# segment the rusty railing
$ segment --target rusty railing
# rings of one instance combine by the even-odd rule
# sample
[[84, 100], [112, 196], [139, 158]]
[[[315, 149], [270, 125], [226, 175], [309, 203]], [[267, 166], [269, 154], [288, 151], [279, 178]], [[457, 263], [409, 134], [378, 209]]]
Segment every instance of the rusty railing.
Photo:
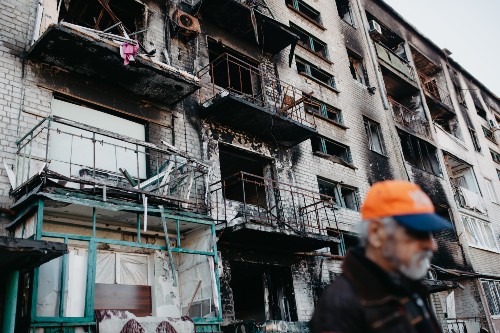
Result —
[[336, 206], [334, 198], [309, 190], [267, 178], [250, 174], [245, 172], [239, 172], [211, 185], [210, 190], [212, 218], [220, 222], [227, 223], [250, 222], [281, 228], [300, 234], [309, 233], [326, 234], [325, 227], [329, 226], [336, 227], [336, 218], [334, 210]]
[[390, 98], [389, 97], [389, 102], [392, 108], [393, 114], [393, 119], [399, 124], [412, 131], [429, 139], [432, 139], [430, 131], [430, 126], [428, 120], [419, 113], [410, 109]]
[[447, 89], [443, 87], [438, 85], [435, 79], [429, 78], [420, 72], [418, 72], [419, 78], [425, 92], [434, 99], [443, 104], [451, 108], [453, 107], [450, 95]]
[[310, 100], [310, 94], [303, 93], [301, 90], [277, 78], [272, 74], [262, 71], [257, 67], [225, 52], [199, 71], [197, 75], [200, 79], [202, 83], [202, 88], [199, 92], [199, 100], [200, 104], [204, 105], [214, 99], [230, 94], [234, 95], [258, 106], [265, 108], [273, 114], [279, 116], [291, 119], [306, 126], [316, 128], [314, 116], [305, 112], [304, 101]]
[[167, 146], [163, 147], [59, 117], [51, 116], [44, 119], [17, 141], [17, 157], [13, 189], [18, 188], [34, 177], [43, 174], [55, 179], [64, 187], [83, 190], [94, 188], [109, 188], [108, 197], [113, 193], [131, 193], [144, 194], [188, 210], [199, 212], [206, 212], [207, 181], [208, 167], [202, 163], [185, 155]]

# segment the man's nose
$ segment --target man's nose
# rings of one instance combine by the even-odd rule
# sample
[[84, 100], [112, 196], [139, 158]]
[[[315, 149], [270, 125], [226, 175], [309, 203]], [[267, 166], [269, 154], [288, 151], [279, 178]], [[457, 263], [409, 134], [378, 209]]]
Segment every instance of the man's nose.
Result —
[[432, 235], [429, 235], [429, 237], [423, 240], [422, 241], [422, 246], [424, 250], [430, 250], [434, 252], [438, 249], [437, 243]]

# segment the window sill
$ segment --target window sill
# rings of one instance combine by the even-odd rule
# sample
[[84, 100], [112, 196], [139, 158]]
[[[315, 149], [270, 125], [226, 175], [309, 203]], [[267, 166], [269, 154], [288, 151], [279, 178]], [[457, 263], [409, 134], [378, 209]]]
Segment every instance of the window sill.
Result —
[[294, 12], [306, 20], [311, 23], [318, 28], [324, 31], [327, 30], [324, 26], [317, 22], [312, 19], [306, 15], [299, 11], [289, 4], [287, 4], [287, 7]]
[[344, 19], [342, 17], [341, 20], [343, 22], [352, 28], [357, 29], [357, 27], [354, 23], [352, 24]]
[[499, 250], [495, 250], [488, 248], [483, 247], [475, 245], [470, 245], [468, 246], [476, 249], [483, 250], [489, 252], [491, 252], [496, 254], [500, 254], [500, 251]]
[[313, 151], [313, 154], [318, 157], [323, 158], [332, 162], [335, 163], [342, 165], [349, 168], [353, 170], [357, 170], [357, 167], [356, 167], [350, 163], [343, 160], [338, 157], [331, 155], [318, 151]]
[[329, 85], [307, 74], [303, 72], [299, 72], [299, 74], [317, 83], [318, 84], [323, 86], [336, 93], [340, 93], [340, 91], [336, 89], [336, 88]]
[[309, 53], [324, 61], [330, 65], [334, 65], [332, 64], [334, 63], [325, 57], [315, 52], [309, 48], [300, 43], [297, 43], [298, 46], [302, 49], [303, 49]]
[[350, 128], [333, 120], [318, 114], [313, 112], [309, 111], [306, 110], [307, 113], [312, 115], [317, 118], [329, 123], [341, 129], [346, 130]]
[[369, 151], [381, 157], [383, 157], [387, 159], [389, 158], [388, 156], [382, 153], [380, 153], [371, 149], [369, 149]]
[[442, 174], [435, 174], [424, 169], [419, 168], [419, 167], [412, 164], [405, 160], [405, 164], [406, 163], [411, 166], [411, 167], [416, 169], [422, 172], [424, 172], [428, 174], [439, 178], [444, 179]]

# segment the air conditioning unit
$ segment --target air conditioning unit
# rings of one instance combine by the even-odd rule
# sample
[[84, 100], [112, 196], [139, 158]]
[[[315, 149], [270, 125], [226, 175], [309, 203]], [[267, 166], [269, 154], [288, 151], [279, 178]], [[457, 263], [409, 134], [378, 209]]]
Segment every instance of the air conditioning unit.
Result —
[[176, 27], [176, 32], [182, 37], [187, 40], [189, 40], [195, 37], [201, 33], [201, 28], [199, 22], [197, 18], [181, 10], [177, 9], [172, 13], [172, 20]]
[[375, 36], [381, 36], [382, 34], [382, 29], [379, 23], [378, 24], [375, 20], [371, 20], [370, 22], [369, 20], [369, 31], [370, 35]]

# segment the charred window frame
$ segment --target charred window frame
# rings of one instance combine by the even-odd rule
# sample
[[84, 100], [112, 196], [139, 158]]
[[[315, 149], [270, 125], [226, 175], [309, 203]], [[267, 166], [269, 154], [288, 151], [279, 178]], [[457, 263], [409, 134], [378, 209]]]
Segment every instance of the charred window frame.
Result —
[[314, 152], [317, 152], [336, 157], [348, 164], [352, 164], [352, 159], [349, 147], [334, 141], [329, 140], [323, 137], [318, 136], [311, 138], [312, 147]]
[[299, 73], [306, 76], [319, 83], [327, 86], [331, 88], [336, 89], [335, 77], [331, 74], [322, 70], [318, 67], [300, 58], [296, 57], [296, 63], [297, 69]]
[[398, 130], [399, 135], [405, 160], [410, 164], [420, 169], [441, 177], [442, 174], [437, 155], [437, 149], [431, 144], [408, 133]]
[[336, 0], [338, 13], [339, 15], [345, 22], [354, 27], [356, 27], [353, 12], [350, 1], [348, 0]]
[[368, 81], [366, 69], [363, 62], [363, 58], [352, 51], [348, 49], [347, 48], [347, 52], [349, 61], [349, 66], [353, 79], [366, 86], [368, 86]]
[[500, 153], [498, 153], [490, 149], [490, 153], [493, 160], [495, 162], [498, 164], [500, 164]]
[[[116, 23], [100, 3], [98, 0], [74, 0], [70, 1], [64, 1], [60, 8], [58, 20], [60, 22], [62, 21], [98, 30], [103, 30], [112, 26]], [[110, 0], [106, 2], [110, 9], [121, 22], [128, 33], [136, 32], [145, 29], [146, 13], [147, 13], [146, 6], [138, 1], [132, 0]], [[136, 34], [140, 42], [142, 42], [142, 34]], [[111, 32], [115, 31], [119, 32], [119, 27], [115, 27]]]
[[304, 102], [304, 105], [306, 112], [312, 113], [321, 118], [323, 118], [343, 126], [344, 125], [341, 110], [334, 107], [319, 100], [310, 98], [311, 99]]
[[299, 44], [307, 49], [323, 58], [328, 59], [327, 44], [309, 33], [298, 26], [290, 22], [290, 27], [293, 31], [293, 32], [299, 36]]
[[488, 307], [491, 315], [500, 315], [500, 281], [490, 280], [482, 280], [481, 282], [485, 295], [487, 299]]
[[482, 127], [482, 128], [484, 135], [487, 139], [493, 143], [497, 143], [493, 132], [492, 131], [488, 129], [483, 126]]
[[476, 132], [473, 128], [469, 127], [468, 126], [468, 130], [472, 140], [474, 148], [477, 152], [481, 152], [481, 148], [478, 137], [477, 136]]
[[368, 139], [369, 149], [382, 155], [386, 155], [380, 128], [380, 124], [369, 119], [364, 116], [364, 124], [366, 133]]
[[316, 10], [301, 0], [286, 0], [287, 5], [291, 7], [309, 19], [313, 21], [318, 24], [322, 24], [320, 12]]
[[467, 107], [465, 100], [465, 96], [462, 89], [461, 89], [457, 83], [453, 82], [453, 86], [456, 93], [456, 94], [459, 104], [465, 107]]
[[332, 198], [335, 204], [341, 207], [346, 208], [352, 210], [358, 211], [360, 206], [359, 192], [357, 188], [349, 186], [335, 182], [319, 177], [317, 177], [319, 193], [328, 196]]

